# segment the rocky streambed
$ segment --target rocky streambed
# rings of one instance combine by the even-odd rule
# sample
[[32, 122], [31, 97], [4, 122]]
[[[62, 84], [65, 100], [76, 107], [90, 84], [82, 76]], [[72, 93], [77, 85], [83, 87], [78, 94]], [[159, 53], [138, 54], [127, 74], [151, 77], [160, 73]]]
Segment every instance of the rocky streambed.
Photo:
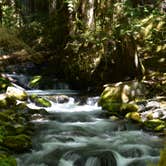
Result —
[[[51, 90], [40, 91], [37, 95], [37, 90], [27, 91], [19, 87], [14, 87], [8, 82], [2, 80], [1, 89], [7, 89], [2, 91], [0, 98], [0, 165], [6, 164], [5, 166], [25, 165], [43, 166], [47, 165], [68, 166], [103, 166], [112, 165], [119, 166], [146, 165], [149, 163], [158, 164], [160, 156], [160, 151], [164, 146], [165, 134], [166, 104], [164, 96], [160, 97], [148, 98], [149, 93], [147, 85], [136, 81], [107, 85], [100, 97], [70, 97], [65, 95], [60, 95], [60, 89], [55, 96]], [[160, 162], [163, 166], [165, 152], [162, 151]], [[75, 96], [74, 90], [70, 93]], [[66, 91], [62, 90], [62, 94]], [[68, 89], [68, 94], [71, 92]]]

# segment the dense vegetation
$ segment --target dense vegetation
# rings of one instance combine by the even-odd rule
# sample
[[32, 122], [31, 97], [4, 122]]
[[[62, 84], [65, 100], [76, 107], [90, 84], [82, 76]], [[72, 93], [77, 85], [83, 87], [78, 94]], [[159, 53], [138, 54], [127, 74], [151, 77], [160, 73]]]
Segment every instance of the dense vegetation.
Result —
[[0, 3], [1, 18], [0, 41], [1, 46], [0, 49], [2, 55], [5, 54], [9, 55], [8, 61], [15, 63], [21, 62], [26, 60], [31, 61], [36, 64], [41, 68], [43, 75], [52, 74], [77, 84], [81, 87], [91, 86], [102, 83], [119, 81], [124, 80], [129, 80], [135, 78], [141, 79], [144, 73], [152, 75], [163, 75], [159, 70], [165, 73], [165, 59], [164, 55], [166, 47], [165, 40], [165, 2], [159, 1], [129, 1], [131, 0], [110, 2], [104, 1], [90, 1], [86, 2], [82, 0], [51, 1], [25, 0], [27, 1], [15, 0], [4, 1]]

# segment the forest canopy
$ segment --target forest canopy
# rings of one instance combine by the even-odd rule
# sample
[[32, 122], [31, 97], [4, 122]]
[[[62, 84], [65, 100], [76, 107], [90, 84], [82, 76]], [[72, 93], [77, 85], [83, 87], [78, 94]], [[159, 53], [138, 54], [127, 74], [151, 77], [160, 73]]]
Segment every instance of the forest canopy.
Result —
[[[1, 26], [0, 31], [1, 35], [0, 42], [0, 50], [1, 54], [16, 54], [18, 61], [27, 60], [37, 64], [41, 64], [45, 66], [43, 74], [53, 74], [66, 79], [71, 81], [81, 83], [84, 79], [85, 86], [92, 84], [112, 82], [123, 80], [127, 80], [135, 78], [142, 79], [144, 75], [153, 70], [157, 72], [155, 66], [160, 65], [163, 73], [165, 66], [165, 58], [164, 56], [166, 48], [165, 40], [166, 36], [165, 19], [166, 2], [159, 0], [150, 1], [148, 0], [138, 1], [125, 0], [109, 1], [91, 0], [87, 1], [81, 0], [49, 0], [45, 1], [35, 0], [0, 0], [0, 18]], [[54, 71], [52, 68], [54, 65]]]

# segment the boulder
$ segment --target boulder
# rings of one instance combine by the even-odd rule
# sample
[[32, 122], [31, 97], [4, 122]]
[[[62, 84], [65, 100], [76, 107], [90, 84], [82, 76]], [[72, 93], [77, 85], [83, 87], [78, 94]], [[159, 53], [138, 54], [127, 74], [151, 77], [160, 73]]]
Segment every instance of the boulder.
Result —
[[107, 84], [103, 92], [100, 97], [98, 104], [104, 109], [109, 111], [111, 113], [118, 115], [124, 115], [129, 112], [136, 112], [138, 109], [139, 108], [137, 104], [136, 105], [136, 101], [142, 100], [147, 90], [146, 91], [146, 87], [143, 83], [135, 81], [131, 81], [127, 82], [114, 84], [108, 85]]
[[69, 102], [69, 97], [65, 95], [60, 95], [56, 96], [48, 96], [47, 98], [52, 101], [57, 103], [61, 103], [61, 104]]
[[130, 119], [137, 122], [141, 122], [142, 120], [140, 114], [137, 112], [131, 112], [127, 113], [125, 117], [128, 119]]
[[148, 129], [155, 131], [160, 131], [164, 130], [165, 126], [165, 122], [159, 119], [151, 119], [153, 120], [148, 120], [144, 122], [145, 127]]
[[34, 102], [37, 106], [42, 107], [51, 107], [51, 105], [52, 105], [50, 101], [42, 97], [37, 96], [39, 95], [33, 94], [30, 96], [31, 101]]
[[24, 90], [16, 88], [16, 87], [9, 86], [7, 89], [6, 94], [8, 98], [14, 98], [14, 99], [23, 101], [27, 100], [28, 96], [26, 92]]

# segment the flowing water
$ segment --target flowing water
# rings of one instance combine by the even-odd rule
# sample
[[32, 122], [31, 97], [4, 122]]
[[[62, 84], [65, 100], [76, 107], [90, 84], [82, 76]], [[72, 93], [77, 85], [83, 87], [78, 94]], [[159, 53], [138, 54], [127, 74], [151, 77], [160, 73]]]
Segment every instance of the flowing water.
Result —
[[104, 117], [104, 111], [96, 105], [97, 97], [89, 98], [83, 103], [78, 102], [78, 96], [74, 98], [70, 97], [69, 103], [60, 104], [54, 102], [52, 106], [46, 110], [50, 113], [45, 119], [37, 119], [33, 121], [36, 131], [33, 140], [33, 147], [31, 152], [19, 155], [17, 159], [19, 166], [145, 166], [151, 163], [156, 164], [159, 159], [159, 152], [162, 145], [162, 139], [149, 133], [143, 131], [133, 124], [124, 120], [118, 120], [114, 121]]

